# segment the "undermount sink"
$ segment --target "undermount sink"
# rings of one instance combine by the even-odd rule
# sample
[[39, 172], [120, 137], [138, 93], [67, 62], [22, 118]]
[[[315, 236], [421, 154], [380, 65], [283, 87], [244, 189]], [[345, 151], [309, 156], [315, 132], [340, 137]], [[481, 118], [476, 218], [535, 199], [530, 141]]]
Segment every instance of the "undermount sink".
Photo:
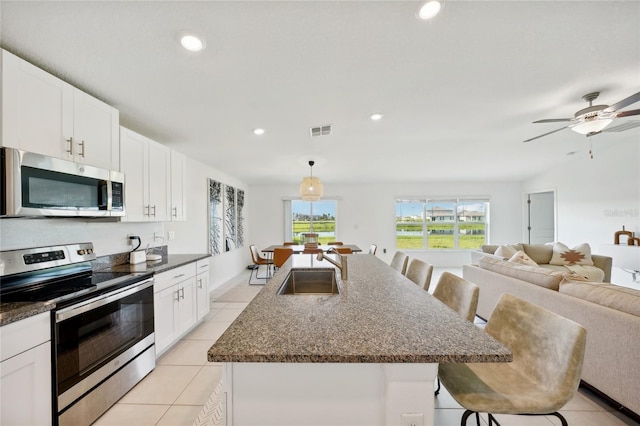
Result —
[[277, 293], [279, 295], [297, 295], [301, 294], [306, 295], [316, 294], [329, 295], [339, 294], [339, 288], [336, 279], [335, 269], [315, 269], [311, 270], [307, 269], [292, 269], [285, 278]]

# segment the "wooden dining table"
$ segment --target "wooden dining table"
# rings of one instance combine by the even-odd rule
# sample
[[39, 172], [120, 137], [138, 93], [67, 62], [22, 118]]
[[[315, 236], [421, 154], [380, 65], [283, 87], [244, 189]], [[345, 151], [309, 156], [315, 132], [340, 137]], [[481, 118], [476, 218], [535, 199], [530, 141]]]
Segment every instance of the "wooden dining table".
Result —
[[[303, 244], [299, 245], [271, 245], [261, 250], [262, 252], [267, 253], [273, 253], [275, 248], [288, 248], [293, 249], [294, 253], [298, 254], [301, 253], [305, 250], [305, 246]], [[318, 245], [318, 249], [322, 249], [324, 253], [325, 252], [332, 248], [347, 248], [351, 249], [353, 253], [362, 252], [362, 249], [356, 245], [346, 244], [344, 245]]]

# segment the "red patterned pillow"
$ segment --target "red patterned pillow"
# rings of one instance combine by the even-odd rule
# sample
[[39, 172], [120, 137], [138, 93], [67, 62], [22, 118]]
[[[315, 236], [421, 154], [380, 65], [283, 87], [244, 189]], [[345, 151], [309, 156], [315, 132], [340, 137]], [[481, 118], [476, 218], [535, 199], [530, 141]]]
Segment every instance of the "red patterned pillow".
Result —
[[549, 264], [554, 265], [568, 266], [575, 265], [594, 265], [591, 256], [590, 246], [586, 243], [581, 244], [571, 249], [562, 243], [556, 242], [553, 247], [553, 253]]

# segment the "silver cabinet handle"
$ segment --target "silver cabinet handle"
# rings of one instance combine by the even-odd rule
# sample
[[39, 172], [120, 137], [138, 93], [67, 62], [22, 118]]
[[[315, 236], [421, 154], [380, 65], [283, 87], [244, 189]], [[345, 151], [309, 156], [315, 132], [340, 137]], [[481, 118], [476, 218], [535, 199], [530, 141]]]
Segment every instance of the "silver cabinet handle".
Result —
[[185, 274], [183, 273], [178, 275], [177, 275], [172, 278], [175, 279], [185, 276]]
[[153, 217], [156, 217], [156, 205], [154, 205], [152, 206], [153, 210]]
[[175, 301], [179, 302], [180, 300], [180, 295], [179, 290], [176, 290], [175, 293], [176, 297]]
[[203, 288], [202, 281], [204, 280], [200, 279], [198, 281], [198, 288], [202, 289]]
[[67, 141], [69, 145], [68, 144], [68, 149], [65, 151], [67, 152], [71, 155], [73, 155], [73, 137], [70, 137], [70, 138], [65, 141]]
[[172, 208], [173, 212], [172, 216], [177, 218], [177, 207], [174, 207]]
[[148, 205], [144, 206], [144, 210], [145, 210], [144, 216], [150, 216], [150, 207], [151, 206]]
[[180, 290], [181, 294], [181, 298], [184, 300], [185, 296], [184, 298], [184, 288], [183, 286]]
[[80, 148], [81, 146], [81, 151], [79, 155], [84, 158], [85, 156], [85, 142], [83, 139], [79, 144]]

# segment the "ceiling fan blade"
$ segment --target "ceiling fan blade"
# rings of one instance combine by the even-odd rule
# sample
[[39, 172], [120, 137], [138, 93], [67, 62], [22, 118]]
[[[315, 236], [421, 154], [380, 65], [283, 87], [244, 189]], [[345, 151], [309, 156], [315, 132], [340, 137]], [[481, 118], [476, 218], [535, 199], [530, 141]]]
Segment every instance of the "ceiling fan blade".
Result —
[[548, 135], [559, 131], [569, 127], [570, 126], [564, 126], [564, 127], [554, 130], [526, 140], [524, 141], [525, 143]]
[[614, 112], [619, 110], [627, 106], [640, 101], [640, 92], [637, 93], [626, 98], [604, 109], [603, 112]]
[[635, 109], [637, 110], [631, 110], [618, 112], [616, 115], [616, 118], [631, 116], [636, 115], [640, 115], [640, 109]]
[[539, 123], [544, 123], [561, 122], [565, 122], [573, 120], [569, 118], [561, 118], [559, 119], [546, 119], [538, 120], [533, 122], [534, 124]]
[[638, 127], [640, 127], [640, 120], [630, 120], [614, 126], [607, 127], [601, 132], [619, 132], [629, 130]]

